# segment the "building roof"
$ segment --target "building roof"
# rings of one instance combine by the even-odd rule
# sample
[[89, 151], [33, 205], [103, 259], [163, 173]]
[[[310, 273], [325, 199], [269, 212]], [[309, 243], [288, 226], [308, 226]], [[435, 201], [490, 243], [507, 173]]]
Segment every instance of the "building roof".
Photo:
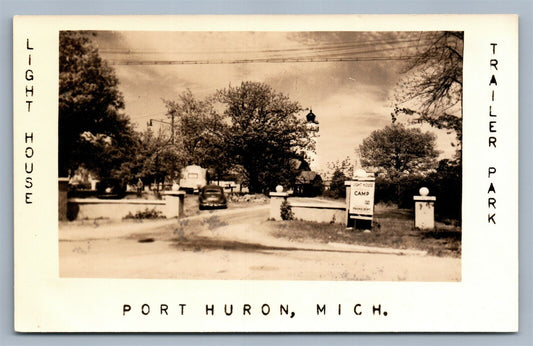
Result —
[[316, 179], [317, 175], [317, 173], [313, 171], [302, 171], [296, 178], [296, 184], [311, 184]]

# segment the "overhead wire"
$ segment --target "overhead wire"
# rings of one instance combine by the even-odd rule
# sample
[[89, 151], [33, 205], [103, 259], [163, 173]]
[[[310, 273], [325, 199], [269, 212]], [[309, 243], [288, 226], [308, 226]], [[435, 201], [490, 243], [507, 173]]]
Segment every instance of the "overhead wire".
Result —
[[[337, 48], [333, 51], [327, 51], [323, 50], [314, 52], [309, 49], [302, 49], [296, 52], [300, 54], [281, 55], [277, 54], [265, 57], [239, 58], [184, 59], [126, 59], [122, 58], [116, 59], [107, 59], [111, 65], [179, 65], [202, 64], [234, 64], [257, 63], [279, 63], [302, 62], [318, 62], [341, 61], [370, 61], [393, 60], [407, 60], [414, 56], [406, 55], [397, 56], [391, 55], [366, 56], [366, 54], [396, 51], [403, 52], [403, 51], [427, 46], [429, 44], [417, 44], [419, 45], [400, 46], [367, 50], [359, 50], [359, 47], [347, 47]], [[258, 53], [250, 51], [247, 56], [253, 55]]]
[[281, 52], [304, 51], [327, 50], [332, 49], [351, 48], [349, 47], [357, 48], [370, 45], [374, 47], [380, 45], [388, 45], [417, 42], [426, 41], [428, 39], [414, 38], [413, 39], [399, 40], [377, 40], [344, 42], [328, 44], [323, 44], [316, 46], [291, 48], [275, 49], [249, 50], [251, 49], [241, 50], [205, 50], [201, 51], [181, 50], [150, 50], [119, 48], [108, 48], [100, 49], [99, 52], [103, 54], [173, 54], [187, 53], [188, 54], [222, 54], [245, 53], [270, 53]]
[[245, 59], [227, 60], [134, 60], [112, 61], [109, 63], [112, 65], [182, 65], [231, 64], [269, 63], [292, 63], [315, 62], [355, 62], [386, 61], [407, 60], [417, 57], [413, 55], [412, 56], [386, 57], [388, 56], [362, 57], [316, 57], [294, 58]]

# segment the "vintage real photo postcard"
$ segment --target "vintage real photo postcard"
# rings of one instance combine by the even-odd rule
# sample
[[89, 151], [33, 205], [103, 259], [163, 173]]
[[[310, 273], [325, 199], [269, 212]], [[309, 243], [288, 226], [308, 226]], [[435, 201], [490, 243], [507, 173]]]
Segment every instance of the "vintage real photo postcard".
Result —
[[28, 16], [14, 17], [14, 164], [15, 330], [23, 332], [322, 332], [470, 331], [517, 332], [518, 328], [518, 19], [515, 15], [329, 15], [321, 16]]

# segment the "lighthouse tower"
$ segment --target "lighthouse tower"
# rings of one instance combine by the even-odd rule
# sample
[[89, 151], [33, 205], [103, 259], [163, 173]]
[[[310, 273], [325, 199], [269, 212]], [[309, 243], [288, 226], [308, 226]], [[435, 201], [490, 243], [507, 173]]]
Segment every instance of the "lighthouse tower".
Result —
[[[312, 109], [311, 108], [309, 112], [306, 116], [307, 124], [311, 125], [311, 126], [319, 124], [317, 120], [316, 121], [316, 116], [312, 111]], [[318, 129], [318, 126], [315, 127]]]
[[[306, 126], [310, 133], [311, 133], [311, 137], [315, 142], [316, 143], [319, 136], [318, 132], [319, 130], [319, 122], [317, 121], [317, 117], [313, 112], [311, 108], [310, 108], [309, 112], [306, 116]], [[306, 154], [309, 159], [309, 163], [312, 169], [316, 171], [317, 161], [317, 156], [315, 152], [307, 151]]]

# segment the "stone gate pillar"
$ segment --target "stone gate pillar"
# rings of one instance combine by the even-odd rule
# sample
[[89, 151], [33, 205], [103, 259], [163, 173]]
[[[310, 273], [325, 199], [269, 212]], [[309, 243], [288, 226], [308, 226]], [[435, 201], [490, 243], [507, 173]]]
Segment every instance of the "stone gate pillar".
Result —
[[276, 220], [277, 221], [282, 220], [281, 217], [281, 204], [285, 201], [286, 201], [288, 196], [288, 192], [284, 192], [282, 186], [278, 185], [276, 188], [276, 192], [270, 192], [269, 197], [270, 195], [270, 219]]
[[67, 221], [67, 216], [68, 196], [68, 186], [69, 178], [58, 178], [58, 217], [59, 221]]
[[178, 218], [182, 217], [184, 212], [184, 207], [185, 191], [164, 191], [163, 193], [166, 204], [165, 209], [167, 218], [177, 217]]
[[423, 187], [419, 190], [420, 196], [413, 196], [415, 203], [415, 228], [424, 229], [432, 229], [435, 227], [434, 216], [434, 205], [436, 200], [436, 196], [428, 196], [430, 190], [425, 187]]

